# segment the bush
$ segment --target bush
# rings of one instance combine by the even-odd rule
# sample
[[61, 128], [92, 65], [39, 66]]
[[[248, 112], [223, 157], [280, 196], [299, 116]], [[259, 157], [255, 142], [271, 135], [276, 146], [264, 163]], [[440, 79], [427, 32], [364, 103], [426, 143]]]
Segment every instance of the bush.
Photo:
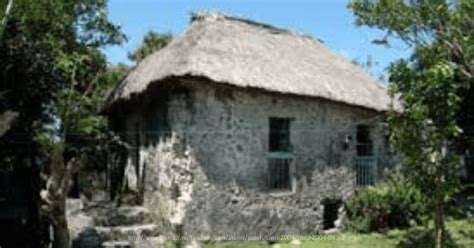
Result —
[[385, 182], [357, 190], [353, 198], [347, 205], [347, 210], [351, 228], [361, 232], [382, 231], [393, 228], [405, 228], [415, 224], [424, 224], [428, 219], [427, 199], [417, 188], [400, 175], [394, 174], [387, 178]]

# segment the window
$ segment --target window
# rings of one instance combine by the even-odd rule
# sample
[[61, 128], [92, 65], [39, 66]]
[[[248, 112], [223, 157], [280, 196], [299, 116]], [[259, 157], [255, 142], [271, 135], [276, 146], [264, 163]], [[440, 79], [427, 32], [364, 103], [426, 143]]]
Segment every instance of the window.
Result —
[[269, 185], [270, 189], [277, 190], [287, 190], [291, 189], [290, 178], [290, 167], [291, 159], [271, 158], [269, 160]]
[[376, 176], [377, 168], [376, 158], [374, 157], [373, 144], [370, 133], [370, 127], [366, 125], [358, 125], [357, 128], [356, 139], [357, 143], [356, 148], [357, 156], [355, 160], [356, 178], [356, 184], [361, 186], [370, 185], [374, 184], [376, 180]]
[[358, 126], [357, 127], [357, 131], [356, 135], [357, 147], [356, 146], [358, 156], [369, 156], [373, 155], [373, 148], [372, 141], [370, 135], [370, 130], [369, 126], [364, 125], [360, 125]]
[[270, 125], [269, 130], [270, 128], [269, 147], [269, 152], [291, 152], [290, 137], [290, 118], [270, 118]]
[[290, 141], [290, 118], [270, 118], [269, 123], [269, 153], [268, 162], [269, 188], [272, 190], [291, 190], [291, 183], [290, 168], [292, 160], [292, 147]]

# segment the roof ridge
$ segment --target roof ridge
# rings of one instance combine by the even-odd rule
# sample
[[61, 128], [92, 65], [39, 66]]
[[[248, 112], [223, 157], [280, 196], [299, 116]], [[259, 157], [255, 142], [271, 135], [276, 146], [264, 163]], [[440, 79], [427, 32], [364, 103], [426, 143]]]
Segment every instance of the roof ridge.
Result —
[[241, 22], [253, 26], [258, 27], [269, 30], [274, 33], [286, 34], [297, 37], [309, 39], [309, 40], [321, 43], [326, 43], [321, 39], [319, 38], [307, 33], [294, 31], [288, 28], [279, 27], [269, 24], [263, 22], [257, 21], [251, 19], [245, 18], [230, 14], [225, 14], [219, 11], [197, 11], [191, 13], [191, 23], [198, 21], [210, 21], [227, 20]]
[[211, 21], [224, 20], [237, 21], [245, 23], [250, 25], [259, 27], [263, 28], [282, 33], [296, 34], [289, 29], [279, 27], [262, 22], [256, 21], [246, 18], [240, 17], [230, 14], [225, 14], [221, 12], [217, 11], [199, 11], [197, 12], [191, 12], [191, 22], [198, 21]]

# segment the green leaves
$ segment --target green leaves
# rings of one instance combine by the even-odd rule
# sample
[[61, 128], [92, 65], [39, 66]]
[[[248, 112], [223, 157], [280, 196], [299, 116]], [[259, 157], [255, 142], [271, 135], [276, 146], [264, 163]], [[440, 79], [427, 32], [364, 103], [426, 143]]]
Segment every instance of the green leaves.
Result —
[[353, 0], [348, 6], [356, 16], [356, 25], [361, 26], [366, 26], [380, 29], [386, 31], [388, 36], [396, 36], [409, 44], [414, 45], [419, 42], [428, 43], [434, 33], [433, 28], [438, 26], [446, 20], [449, 16], [448, 3], [442, 0], [429, 1], [417, 0], [410, 1], [394, 0], [380, 0], [376, 1], [358, 0]]
[[126, 36], [120, 32], [120, 26], [112, 23], [108, 20], [107, 9], [107, 0], [83, 0], [75, 6], [74, 13], [76, 17], [75, 22], [78, 31], [78, 39], [84, 44], [94, 47], [100, 47], [106, 45], [116, 45], [120, 44], [126, 40]]
[[384, 39], [388, 37], [400, 39], [413, 48], [413, 55], [408, 59], [404, 59], [391, 63], [389, 70], [392, 96], [398, 96], [402, 102], [403, 112], [394, 114], [389, 117], [391, 140], [400, 157], [403, 170], [412, 183], [426, 196], [432, 208], [436, 210], [434, 215], [437, 220], [437, 231], [442, 230], [443, 204], [459, 187], [458, 168], [461, 162], [458, 153], [464, 153], [470, 137], [462, 137], [462, 127], [467, 125], [465, 120], [474, 115], [470, 102], [474, 77], [474, 2], [469, 0], [463, 0], [454, 2], [441, 0], [431, 1], [415, 0], [411, 1], [393, 0], [366, 1], [362, 0], [353, 0], [349, 6], [356, 16], [356, 23], [380, 29], [387, 32]]
[[104, 118], [99, 116], [87, 116], [84, 118], [79, 119], [78, 126], [80, 131], [86, 134], [90, 134], [96, 130], [97, 129], [105, 126], [106, 122]]
[[151, 31], [144, 36], [144, 37], [141, 45], [134, 51], [128, 54], [129, 59], [138, 63], [139, 62], [152, 53], [164, 47], [172, 40], [172, 36], [170, 33], [166, 34], [162, 34]]
[[365, 188], [359, 189], [356, 194], [347, 205], [348, 212], [348, 216], [351, 221], [351, 226], [358, 231], [364, 232], [373, 231], [382, 231], [388, 228], [406, 228], [413, 224], [421, 224], [425, 222], [427, 218], [428, 208], [427, 204], [428, 200], [425, 195], [423, 195], [419, 189], [404, 177], [396, 173], [391, 173], [385, 182]]
[[[2, 105], [19, 112], [18, 131], [31, 139], [22, 143], [30, 143], [37, 132], [50, 134], [51, 140], [64, 143], [66, 149], [85, 149], [105, 128], [105, 119], [97, 114], [98, 104], [108, 89], [118, 82], [121, 78], [107, 79], [107, 61], [100, 48], [106, 45], [116, 45], [127, 39], [118, 26], [110, 22], [108, 18], [106, 0], [71, 0], [57, 1], [15, 0], [0, 47], [0, 67], [5, 69], [2, 74], [0, 91], [9, 92], [2, 101]], [[16, 157], [15, 153], [22, 153], [24, 149], [20, 146], [14, 148], [9, 142], [2, 140], [0, 151], [10, 151], [12, 155], [1, 153], [2, 157]], [[36, 144], [44, 143], [46, 135], [40, 135]], [[6, 1], [1, 1], [0, 6], [3, 12]]]
[[[89, 134], [97, 133], [106, 126], [106, 122], [105, 118], [97, 114], [97, 106], [99, 105], [101, 98], [96, 96], [95, 94], [87, 95], [75, 89], [63, 89], [58, 95], [55, 101], [55, 108], [62, 125], [61, 131], [66, 135], [69, 133], [76, 135], [91, 135]], [[94, 88], [91, 92], [95, 91]]]

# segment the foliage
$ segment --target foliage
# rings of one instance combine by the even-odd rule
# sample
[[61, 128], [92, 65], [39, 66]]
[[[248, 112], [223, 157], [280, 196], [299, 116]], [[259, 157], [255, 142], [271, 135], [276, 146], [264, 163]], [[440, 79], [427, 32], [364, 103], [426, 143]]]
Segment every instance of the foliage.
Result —
[[427, 199], [416, 187], [403, 177], [398, 174], [393, 174], [384, 182], [379, 184], [358, 190], [353, 198], [347, 205], [348, 211], [348, 216], [350, 220], [352, 228], [360, 232], [377, 231], [383, 231], [389, 228], [405, 228], [417, 224], [421, 224], [425, 223], [428, 211], [427, 204]]
[[[63, 247], [68, 245], [67, 222], [65, 218], [64, 203], [70, 180], [69, 176], [76, 171], [84, 156], [84, 150], [97, 148], [93, 144], [101, 144], [95, 141], [105, 129], [105, 121], [97, 115], [97, 103], [109, 86], [103, 76], [107, 71], [106, 60], [100, 49], [105, 46], [119, 44], [125, 39], [118, 26], [109, 22], [106, 10], [106, 0], [71, 0], [57, 1], [13, 0], [7, 19], [2, 17], [2, 36], [0, 40], [0, 64], [2, 71], [0, 78], [0, 90], [2, 97], [0, 104], [0, 113], [9, 110], [18, 113], [14, 126], [0, 138], [0, 164], [20, 166], [26, 161], [39, 161], [46, 178], [46, 189], [42, 192], [41, 197], [45, 204], [46, 214], [55, 228], [55, 247]], [[8, 1], [1, 0], [0, 7], [3, 11]]]
[[462, 129], [467, 127], [463, 121], [468, 116], [474, 116], [472, 108], [466, 103], [471, 102], [474, 67], [474, 13], [474, 2], [469, 0], [453, 1], [409, 1], [387, 0], [373, 1], [355, 0], [349, 6], [356, 16], [356, 24], [380, 29], [386, 31], [386, 35], [377, 42], [389, 45], [389, 39], [394, 37], [402, 40], [414, 49], [410, 59], [402, 59], [394, 62], [389, 66], [391, 93], [401, 101], [402, 112], [394, 113], [389, 120], [391, 125], [391, 139], [402, 160], [404, 167], [412, 182], [418, 186], [430, 199], [429, 203], [434, 211], [435, 227], [437, 235], [436, 247], [442, 247], [443, 235], [444, 206], [448, 198], [457, 190], [458, 182], [457, 169], [460, 163], [458, 152], [464, 152], [466, 139], [463, 138]]
[[[23, 153], [25, 144], [32, 144], [36, 150], [41, 150], [41, 143], [34, 143], [34, 135], [38, 133], [54, 132], [50, 137], [65, 143], [65, 151], [75, 150], [75, 146], [85, 146], [90, 143], [77, 138], [83, 135], [97, 135], [97, 130], [105, 128], [105, 120], [97, 114], [97, 105], [105, 93], [111, 86], [111, 82], [103, 80], [108, 71], [106, 60], [99, 48], [108, 45], [120, 44], [125, 38], [118, 26], [109, 22], [106, 10], [106, 0], [56, 1], [58, 2], [25, 0], [26, 1], [14, 1], [0, 48], [0, 52], [2, 56], [1, 65], [5, 69], [1, 79], [1, 90], [7, 93], [0, 109], [12, 109], [19, 112], [18, 124], [11, 134], [0, 141], [0, 145], [10, 148], [5, 150], [2, 158], [12, 161], [19, 157], [17, 152]], [[19, 133], [21, 137], [13, 136]], [[12, 145], [13, 141], [19, 145]]]
[[[0, 112], [11, 110], [18, 113], [18, 118], [13, 129], [0, 140], [0, 158], [3, 163], [20, 163], [16, 160], [39, 155], [31, 154], [25, 154], [25, 146], [29, 147], [28, 151], [34, 152], [40, 148], [32, 141], [37, 129], [49, 123], [53, 126], [57, 119], [52, 111], [58, 92], [67, 89], [82, 91], [88, 88], [94, 81], [94, 76], [105, 69], [105, 58], [100, 52], [99, 47], [109, 44], [117, 44], [123, 41], [124, 37], [117, 26], [107, 21], [106, 0], [56, 1], [17, 0], [13, 2], [0, 45], [0, 65], [3, 71], [0, 77], [0, 92], [4, 92], [0, 108]], [[1, 0], [0, 5], [3, 9], [8, 2]]]
[[58, 92], [54, 107], [55, 113], [62, 122], [60, 133], [64, 135], [64, 140], [68, 145], [69, 156], [73, 156], [77, 154], [90, 153], [95, 151], [100, 148], [97, 143], [100, 138], [108, 133], [106, 117], [98, 114], [98, 109], [107, 92], [121, 80], [125, 76], [128, 71], [128, 67], [119, 65], [115, 67], [111, 67], [100, 73], [93, 79], [97, 81], [91, 83], [87, 89], [81, 91], [77, 89], [66, 88]]
[[140, 46], [128, 55], [129, 59], [137, 63], [141, 61], [146, 57], [155, 51], [156, 51], [164, 47], [172, 40], [172, 36], [170, 33], [164, 34], [157, 33], [152, 31], [151, 31], [146, 34], [145, 35], [142, 42]]
[[377, 75], [371, 71], [376, 67], [379, 66], [379, 62], [375, 61], [374, 60], [371, 55], [368, 55], [365, 61], [357, 59], [354, 59], [350, 62], [353, 64], [357, 66], [358, 66], [364, 70], [370, 75], [374, 77], [376, 77], [381, 81], [386, 81], [384, 75], [382, 74]]

